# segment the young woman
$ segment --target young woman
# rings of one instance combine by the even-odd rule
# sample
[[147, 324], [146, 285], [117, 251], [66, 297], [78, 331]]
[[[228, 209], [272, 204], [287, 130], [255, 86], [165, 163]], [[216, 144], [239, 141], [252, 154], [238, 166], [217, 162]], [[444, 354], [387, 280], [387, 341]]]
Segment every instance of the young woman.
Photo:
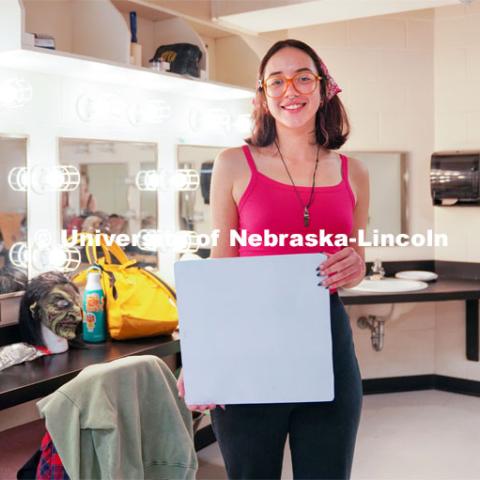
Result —
[[[335, 153], [347, 140], [349, 129], [347, 115], [337, 94], [341, 91], [314, 50], [303, 42], [290, 39], [278, 42], [272, 46], [261, 61], [254, 113], [254, 129], [245, 146], [223, 150], [215, 160], [211, 190], [211, 199], [213, 226], [221, 231], [217, 246], [212, 249], [212, 257], [324, 252], [328, 258], [320, 267], [320, 275], [327, 275], [322, 284], [330, 290], [335, 399], [331, 402], [276, 404], [228, 405], [220, 409], [213, 405], [191, 405], [191, 409], [211, 409], [212, 423], [230, 479], [279, 479], [287, 434], [290, 444], [294, 477], [300, 479], [328, 479], [349, 478], [362, 402], [362, 385], [348, 318], [336, 290], [340, 287], [350, 287], [359, 283], [365, 274], [364, 251], [353, 243], [346, 247], [236, 247], [229, 244], [229, 229], [246, 229], [248, 233], [262, 233], [266, 228], [275, 233], [317, 233], [322, 228], [328, 233], [356, 236], [358, 229], [365, 229], [368, 215], [369, 189], [367, 170], [360, 161]], [[178, 382], [180, 396], [185, 395], [182, 377]]]

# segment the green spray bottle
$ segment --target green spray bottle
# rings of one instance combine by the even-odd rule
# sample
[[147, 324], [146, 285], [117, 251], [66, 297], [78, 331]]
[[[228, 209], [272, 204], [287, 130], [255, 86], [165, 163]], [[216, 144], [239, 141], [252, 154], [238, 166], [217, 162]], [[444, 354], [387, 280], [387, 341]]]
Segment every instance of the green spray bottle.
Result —
[[83, 338], [85, 342], [97, 343], [106, 341], [107, 336], [106, 333], [105, 295], [101, 285], [101, 271], [99, 267], [90, 267], [87, 273], [87, 280], [83, 300], [84, 317], [83, 322]]

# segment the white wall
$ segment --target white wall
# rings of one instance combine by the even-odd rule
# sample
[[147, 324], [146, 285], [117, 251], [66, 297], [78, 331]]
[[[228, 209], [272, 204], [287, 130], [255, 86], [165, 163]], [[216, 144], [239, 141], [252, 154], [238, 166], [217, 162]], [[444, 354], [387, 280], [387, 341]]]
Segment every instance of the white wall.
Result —
[[[461, 5], [441, 8], [435, 10], [435, 83], [434, 87], [435, 101], [435, 150], [453, 150], [480, 149], [480, 94], [479, 90], [480, 80], [480, 6], [477, 1], [466, 7]], [[480, 249], [477, 242], [480, 237], [480, 207], [462, 208], [449, 208], [435, 207], [435, 223], [438, 229], [448, 233], [450, 240], [449, 248], [439, 249], [435, 252], [436, 259], [469, 262], [480, 262]]]
[[[454, 150], [480, 149], [480, 3], [474, 2], [468, 7], [460, 5], [435, 9], [435, 31], [434, 52], [435, 82], [434, 86], [435, 104], [435, 150]], [[467, 361], [465, 357], [465, 306], [463, 302], [448, 302], [437, 305], [436, 349], [435, 371], [439, 374], [476, 380], [480, 380], [480, 367], [478, 362]], [[480, 262], [480, 207], [435, 207], [435, 223], [437, 230], [446, 232], [449, 236], [449, 248], [436, 249], [435, 256], [436, 260], [471, 262]]]

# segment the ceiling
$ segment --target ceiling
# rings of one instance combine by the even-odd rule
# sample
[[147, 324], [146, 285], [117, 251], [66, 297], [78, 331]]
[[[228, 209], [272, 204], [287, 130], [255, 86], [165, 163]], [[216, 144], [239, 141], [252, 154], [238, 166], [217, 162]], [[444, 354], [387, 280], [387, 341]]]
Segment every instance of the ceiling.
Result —
[[480, 0], [112, 0], [117, 4], [124, 4], [124, 11], [134, 8], [138, 10], [143, 4], [146, 8], [155, 9], [159, 15], [180, 16], [191, 22], [205, 29], [210, 29], [207, 33], [214, 37], [242, 33], [254, 35], [308, 26], [397, 13], [409, 11], [435, 8], [450, 5], [469, 4]]
[[233, 27], [254, 33], [258, 33], [295, 28], [318, 24], [342, 21], [359, 18], [396, 13], [406, 11], [425, 9], [468, 2], [468, 0], [312, 0], [212, 0], [211, 13], [214, 21], [227, 27]]

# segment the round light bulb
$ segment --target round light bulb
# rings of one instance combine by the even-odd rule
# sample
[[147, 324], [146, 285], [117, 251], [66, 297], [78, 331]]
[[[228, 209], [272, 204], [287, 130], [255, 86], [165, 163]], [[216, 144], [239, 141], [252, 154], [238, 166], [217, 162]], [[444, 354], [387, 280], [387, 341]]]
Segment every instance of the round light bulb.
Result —
[[138, 232], [138, 249], [146, 251], [156, 251], [159, 246], [158, 241], [157, 232], [153, 229], [143, 229]]
[[166, 172], [165, 174], [168, 178], [167, 187], [169, 190], [184, 191], [192, 191], [198, 189], [200, 182], [200, 176], [197, 170], [191, 169], [179, 169], [169, 175]]
[[49, 251], [48, 262], [49, 266], [55, 269], [63, 269], [65, 265], [67, 259], [67, 255], [65, 251], [62, 247], [55, 247]]
[[179, 231], [175, 232], [173, 239], [173, 251], [177, 253], [186, 252], [194, 252], [198, 250], [198, 240], [196, 232], [192, 231], [188, 231]]
[[188, 185], [189, 184], [188, 177], [186, 173], [182, 171], [176, 171], [170, 178], [169, 182], [172, 189], [177, 190], [181, 190], [185, 189]]
[[47, 172], [45, 176], [45, 186], [47, 190], [54, 191], [60, 191], [64, 182], [64, 176], [62, 172], [55, 168]]
[[146, 185], [149, 190], [156, 190], [160, 184], [160, 179], [159, 174], [155, 171], [151, 171], [147, 173], [145, 180]]
[[155, 170], [142, 170], [137, 173], [135, 180], [135, 184], [140, 191], [153, 191], [158, 189], [160, 185], [161, 181], [159, 173]]
[[0, 108], [18, 108], [22, 107], [32, 99], [32, 87], [28, 82], [23, 79], [15, 78], [4, 80], [0, 85]]
[[10, 247], [9, 252], [9, 257], [11, 264], [17, 267], [25, 269], [28, 267], [29, 257], [29, 253], [28, 248], [26, 242], [16, 242]]
[[21, 191], [25, 192], [28, 191], [29, 181], [29, 176], [27, 167], [15, 167], [10, 170], [8, 177], [8, 184], [12, 190], [17, 191]]
[[33, 241], [35, 246], [41, 249], [47, 249], [51, 246], [53, 241], [53, 237], [51, 231], [47, 229], [39, 229], [34, 233], [33, 237]]

